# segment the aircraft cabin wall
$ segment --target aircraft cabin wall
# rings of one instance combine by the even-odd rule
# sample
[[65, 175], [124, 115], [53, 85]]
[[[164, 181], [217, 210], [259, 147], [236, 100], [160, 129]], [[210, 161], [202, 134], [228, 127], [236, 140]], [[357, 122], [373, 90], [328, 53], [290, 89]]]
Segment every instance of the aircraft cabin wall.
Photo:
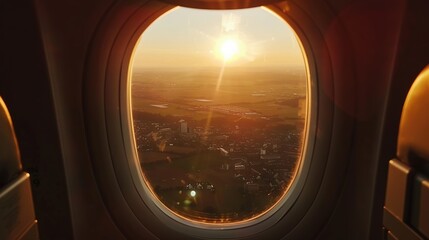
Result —
[[[1, 62], [0, 93], [10, 111], [20, 147], [24, 171], [30, 172], [36, 214], [41, 239], [119, 239], [166, 238], [185, 239], [189, 236], [163, 225], [162, 221], [154, 219], [139, 220], [137, 215], [127, 214], [134, 205], [121, 195], [111, 195], [124, 184], [112, 181], [112, 192], [101, 177], [99, 156], [104, 142], [95, 143], [93, 127], [99, 116], [91, 111], [91, 94], [97, 95], [101, 90], [90, 87], [100, 85], [99, 79], [93, 78], [109, 67], [115, 54], [122, 55], [111, 50], [119, 45], [114, 40], [125, 36], [117, 33], [131, 31], [126, 27], [137, 12], [149, 20], [172, 7], [166, 3], [141, 0], [108, 1], [104, 0], [56, 0], [21, 1], [5, 0], [1, 8]], [[315, 131], [315, 154], [312, 158], [308, 179], [300, 196], [286, 217], [273, 226], [270, 233], [257, 233], [244, 239], [284, 238], [289, 239], [382, 239], [382, 210], [388, 160], [395, 156], [397, 131], [403, 102], [410, 86], [417, 75], [429, 62], [429, 36], [427, 11], [429, 4], [424, 0], [409, 1], [401, 0], [354, 1], [350, 0], [300, 0], [274, 4], [272, 9], [290, 16], [294, 24], [306, 40], [304, 45], [309, 48], [316, 81], [318, 109]], [[189, 1], [189, 5], [198, 4], [211, 8], [218, 7], [215, 3], [206, 4], [201, 1]], [[252, 4], [258, 1], [242, 1]]]

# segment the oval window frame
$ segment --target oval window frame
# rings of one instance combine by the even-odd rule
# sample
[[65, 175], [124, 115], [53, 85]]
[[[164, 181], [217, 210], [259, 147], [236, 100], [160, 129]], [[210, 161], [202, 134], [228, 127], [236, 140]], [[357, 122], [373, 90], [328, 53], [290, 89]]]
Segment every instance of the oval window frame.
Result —
[[[125, 143], [132, 148], [127, 147], [128, 159], [131, 164], [135, 164], [136, 168], [140, 170], [141, 175], [133, 171], [133, 178], [142, 184], [144, 189], [139, 189], [140, 193], [145, 195], [150, 194], [155, 206], [163, 212], [161, 213], [152, 208], [152, 211], [160, 218], [162, 218], [162, 213], [180, 223], [193, 227], [205, 229], [223, 229], [221, 230], [231, 229], [246, 228], [265, 221], [273, 217], [278, 211], [282, 217], [292, 205], [299, 193], [298, 189], [302, 188], [305, 174], [308, 169], [308, 165], [310, 161], [306, 150], [308, 147], [309, 136], [311, 116], [311, 107], [315, 108], [315, 103], [311, 101], [311, 95], [315, 90], [309, 86], [315, 86], [312, 82], [308, 57], [301, 40], [296, 32], [294, 32], [302, 53], [304, 60], [306, 75], [306, 116], [303, 131], [303, 140], [301, 144], [301, 156], [300, 154], [298, 169], [286, 193], [273, 205], [270, 208], [254, 217], [236, 222], [222, 223], [217, 223], [203, 222], [184, 217], [165, 206], [157, 197], [149, 185], [148, 180], [144, 178], [144, 173], [139, 169], [140, 163], [131, 159], [139, 159], [136, 148], [135, 141], [128, 141], [124, 138]], [[140, 35], [132, 48], [133, 41], [128, 44], [132, 49], [129, 63], [124, 61], [123, 69], [129, 68], [128, 75], [123, 77], [121, 89], [128, 89], [121, 93], [127, 101], [126, 105], [129, 107], [122, 111], [122, 117], [128, 124], [123, 124], [123, 131], [128, 133], [129, 135], [134, 136], [134, 129], [128, 125], [133, 125], [131, 93], [131, 80], [132, 64], [134, 52], [145, 31], [151, 24], [144, 26], [136, 31], [136, 35]], [[273, 17], [277, 17], [287, 25], [289, 24], [286, 20], [270, 9], [265, 7], [260, 7], [274, 15]], [[176, 6], [159, 16], [159, 18], [175, 10]], [[274, 221], [278, 221], [281, 216], [276, 216]], [[129, 169], [135, 169], [131, 165]], [[132, 39], [136, 39], [135, 34]], [[131, 50], [127, 48], [127, 53]], [[293, 27], [289, 25], [294, 31]]]
[[[307, 90], [311, 89], [307, 103], [311, 107], [308, 127], [306, 145], [303, 149], [305, 155], [301, 165], [302, 174], [297, 189], [290, 189], [289, 193], [293, 194], [289, 201], [281, 206], [282, 210], [257, 224], [245, 225], [229, 228], [203, 228], [178, 222], [166, 215], [138, 188], [142, 186], [140, 168], [133, 167], [139, 159], [132, 155], [130, 136], [133, 132], [126, 120], [130, 111], [128, 101], [124, 97], [124, 83], [128, 84], [129, 70], [129, 62], [136, 42], [145, 29], [157, 18], [175, 6], [155, 1], [148, 1], [128, 9], [125, 3], [114, 4], [95, 33], [87, 60], [83, 98], [88, 142], [96, 180], [107, 208], [120, 229], [127, 235], [144, 236], [164, 236], [177, 233], [187, 237], [227, 238], [231, 236], [245, 238], [253, 237], [257, 235], [270, 236], [275, 233], [287, 234], [300, 224], [302, 218], [312, 214], [307, 214], [318, 196], [320, 182], [327, 170], [328, 161], [339, 162], [338, 156], [331, 157], [329, 144], [332, 136], [328, 133], [333, 129], [334, 107], [325, 91], [333, 91], [335, 79], [333, 75], [329, 54], [324, 37], [320, 30], [322, 24], [311, 17], [296, 3], [280, 3], [266, 7], [286, 21], [294, 30], [306, 50], [310, 82]], [[316, 141], [316, 130], [320, 131], [320, 126], [327, 134], [319, 136]], [[299, 206], [295, 206], [298, 198], [304, 199]], [[321, 80], [324, 85], [324, 92], [318, 87]], [[323, 16], [330, 16], [329, 12], [325, 8]], [[315, 220], [320, 226], [324, 220]], [[148, 220], [148, 214], [156, 218]], [[324, 213], [326, 219], [330, 213]], [[138, 177], [135, 173], [138, 168]]]

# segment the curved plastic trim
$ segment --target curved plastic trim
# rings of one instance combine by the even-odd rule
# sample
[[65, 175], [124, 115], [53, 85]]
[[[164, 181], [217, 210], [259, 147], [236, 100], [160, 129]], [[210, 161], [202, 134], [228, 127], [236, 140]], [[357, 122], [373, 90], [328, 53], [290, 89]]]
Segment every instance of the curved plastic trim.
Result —
[[[342, 91], [342, 84], [335, 84], [345, 79], [354, 83], [353, 70], [332, 67], [332, 61], [350, 63], [346, 34], [341, 29], [341, 25], [331, 29], [332, 19], [336, 18], [324, 3], [288, 2], [279, 3], [267, 7], [289, 23], [299, 37], [307, 56], [309, 79], [308, 88], [306, 136], [300, 169], [296, 179], [287, 194], [272, 211], [256, 221], [241, 224], [213, 225], [184, 221], [179, 217], [169, 214], [157, 203], [144, 182], [144, 177], [141, 173], [134, 144], [130, 101], [129, 66], [135, 45], [143, 32], [154, 20], [175, 6], [155, 1], [148, 1], [139, 4], [119, 2], [107, 13], [93, 40], [88, 57], [84, 88], [85, 120], [89, 146], [96, 179], [107, 209], [122, 232], [130, 239], [149, 238], [204, 238], [217, 239], [280, 238], [284, 237], [299, 238], [314, 238], [323, 227], [333, 210], [346, 174], [348, 150], [351, 145], [350, 141], [353, 131], [354, 119], [346, 115], [336, 103], [337, 98], [336, 91]], [[351, 107], [355, 106], [356, 96], [349, 95]]]

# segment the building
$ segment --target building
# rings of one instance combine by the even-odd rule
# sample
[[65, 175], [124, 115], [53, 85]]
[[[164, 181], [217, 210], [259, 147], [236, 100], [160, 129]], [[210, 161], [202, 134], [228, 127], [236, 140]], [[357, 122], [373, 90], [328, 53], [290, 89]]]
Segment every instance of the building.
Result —
[[188, 125], [186, 121], [185, 120], [181, 120], [179, 121], [180, 125], [180, 133], [189, 133]]

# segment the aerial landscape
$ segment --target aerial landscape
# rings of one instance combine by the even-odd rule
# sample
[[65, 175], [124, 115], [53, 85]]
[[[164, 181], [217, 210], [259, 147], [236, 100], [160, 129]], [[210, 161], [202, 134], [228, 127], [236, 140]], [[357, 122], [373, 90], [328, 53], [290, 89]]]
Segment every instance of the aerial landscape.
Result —
[[143, 177], [153, 199], [167, 211], [183, 218], [210, 223], [232, 223], [253, 219], [269, 211], [288, 191], [300, 167], [302, 148], [305, 136], [308, 90], [308, 79], [305, 58], [296, 35], [291, 27], [271, 12], [261, 8], [216, 11], [187, 9], [180, 7], [163, 15], [146, 29], [136, 47], [131, 64], [131, 101], [135, 144]]
[[224, 69], [221, 88], [216, 89], [220, 70], [214, 68], [188, 69], [184, 68], [172, 69], [163, 69], [149, 68], [136, 70], [133, 75], [132, 96], [133, 115], [136, 143], [143, 173], [154, 192], [164, 205], [186, 217], [211, 222], [228, 222], [249, 219], [263, 212], [279, 200], [289, 186], [299, 164], [305, 119], [306, 97], [306, 78], [303, 69], [254, 69], [228, 68]]

